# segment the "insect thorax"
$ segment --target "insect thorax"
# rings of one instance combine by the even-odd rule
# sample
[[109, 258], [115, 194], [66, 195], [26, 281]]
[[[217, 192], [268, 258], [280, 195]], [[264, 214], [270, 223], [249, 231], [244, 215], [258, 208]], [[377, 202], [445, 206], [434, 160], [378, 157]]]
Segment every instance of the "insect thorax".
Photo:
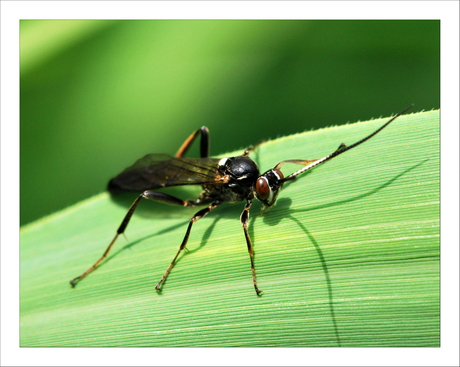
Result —
[[219, 163], [219, 170], [222, 175], [228, 178], [228, 180], [224, 185], [211, 187], [204, 187], [210, 196], [218, 197], [226, 202], [240, 202], [254, 197], [253, 188], [255, 182], [260, 174], [258, 166], [251, 158], [244, 156], [237, 156], [239, 157], [225, 158], [221, 159]]

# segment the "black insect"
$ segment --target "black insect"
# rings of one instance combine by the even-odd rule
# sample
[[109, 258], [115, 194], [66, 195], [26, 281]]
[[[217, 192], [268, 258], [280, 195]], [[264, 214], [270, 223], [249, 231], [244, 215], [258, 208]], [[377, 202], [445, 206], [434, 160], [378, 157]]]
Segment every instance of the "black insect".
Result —
[[[253, 247], [247, 230], [250, 207], [255, 197], [265, 205], [271, 207], [275, 202], [280, 190], [285, 182], [295, 179], [299, 175], [361, 144], [375, 135], [410, 108], [410, 106], [392, 118], [376, 131], [359, 141], [349, 146], [342, 143], [333, 153], [323, 158], [310, 160], [286, 160], [279, 163], [273, 168], [261, 175], [258, 166], [249, 156], [250, 152], [253, 148], [247, 149], [241, 156], [219, 159], [209, 158], [209, 133], [207, 127], [202, 127], [191, 135], [180, 148], [174, 157], [163, 154], [150, 154], [140, 159], [132, 166], [128, 168], [109, 182], [109, 190], [113, 192], [120, 191], [134, 191], [142, 193], [132, 204], [119, 227], [115, 236], [102, 256], [95, 264], [82, 274], [69, 282], [73, 286], [98, 266], [106, 257], [119, 235], [124, 232], [138, 204], [143, 198], [186, 207], [191, 206], [208, 205], [199, 211], [191, 218], [186, 233], [179, 250], [156, 287], [157, 292], [161, 290], [162, 285], [175, 263], [180, 253], [186, 246], [193, 224], [219, 205], [227, 202], [232, 203], [245, 201], [246, 205], [240, 217], [244, 232], [251, 262], [253, 283], [257, 295], [262, 294], [257, 285], [253, 257]], [[203, 192], [194, 200], [183, 200], [165, 193], [154, 191], [156, 189], [184, 185], [199, 185], [203, 186]], [[184, 155], [198, 135], [201, 135], [200, 152], [201, 158], [185, 158]], [[292, 163], [305, 166], [299, 170], [285, 177], [280, 170], [285, 163]]]

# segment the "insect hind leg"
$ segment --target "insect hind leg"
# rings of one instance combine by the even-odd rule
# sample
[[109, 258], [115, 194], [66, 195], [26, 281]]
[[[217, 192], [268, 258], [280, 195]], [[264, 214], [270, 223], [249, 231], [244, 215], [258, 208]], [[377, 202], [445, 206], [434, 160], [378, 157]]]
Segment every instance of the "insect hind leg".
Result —
[[209, 131], [207, 127], [203, 126], [189, 136], [176, 153], [176, 157], [179, 158], [183, 156], [188, 150], [193, 142], [199, 134], [201, 134], [200, 149], [200, 158], [209, 158], [209, 145], [210, 147], [209, 138]]
[[74, 287], [82, 279], [99, 266], [99, 265], [107, 256], [114, 244], [120, 234], [123, 234], [133, 214], [139, 203], [143, 198], [162, 202], [168, 204], [183, 206], [193, 206], [197, 205], [196, 201], [185, 201], [171, 195], [164, 193], [151, 190], [147, 190], [137, 197], [129, 209], [122, 222], [118, 228], [115, 236], [112, 240], [104, 253], [98, 261], [91, 267], [86, 271], [79, 276], [75, 278], [70, 281], [71, 286]]

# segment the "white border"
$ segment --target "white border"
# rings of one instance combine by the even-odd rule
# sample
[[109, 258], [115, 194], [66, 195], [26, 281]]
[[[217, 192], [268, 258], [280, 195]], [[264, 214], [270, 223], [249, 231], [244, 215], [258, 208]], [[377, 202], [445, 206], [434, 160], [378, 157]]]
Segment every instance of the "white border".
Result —
[[[1, 365], [15, 366], [20, 365], [52, 366], [67, 365], [197, 365], [201, 366], [214, 365], [336, 365], [347, 366], [382, 365], [453, 366], [459, 364], [459, 297], [459, 237], [458, 233], [459, 213], [459, 163], [458, 159], [459, 135], [459, 68], [459, 5], [457, 1], [429, 1], [349, 2], [257, 1], [213, 2], [209, 1], [157, 2], [90, 1], [74, 2], [53, 1], [9, 2], [1, 1], [1, 254]], [[442, 226], [441, 230], [442, 256], [441, 348], [337, 348], [332, 352], [324, 348], [264, 348], [260, 349], [248, 348], [217, 349], [185, 348], [178, 353], [172, 349], [130, 348], [19, 348], [19, 123], [19, 19], [441, 19], [442, 53], [442, 152]]]

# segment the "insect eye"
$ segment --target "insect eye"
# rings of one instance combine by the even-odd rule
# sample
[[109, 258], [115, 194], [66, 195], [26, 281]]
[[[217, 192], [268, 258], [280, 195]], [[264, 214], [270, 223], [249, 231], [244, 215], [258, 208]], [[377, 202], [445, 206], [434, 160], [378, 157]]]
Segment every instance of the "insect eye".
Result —
[[273, 168], [273, 172], [278, 176], [278, 180], [280, 180], [284, 179], [284, 175], [283, 174], [280, 170], [275, 168], [274, 170]]
[[256, 184], [256, 188], [257, 194], [259, 199], [263, 201], [268, 199], [270, 195], [270, 188], [267, 180], [265, 177], [261, 177], [257, 180]]

